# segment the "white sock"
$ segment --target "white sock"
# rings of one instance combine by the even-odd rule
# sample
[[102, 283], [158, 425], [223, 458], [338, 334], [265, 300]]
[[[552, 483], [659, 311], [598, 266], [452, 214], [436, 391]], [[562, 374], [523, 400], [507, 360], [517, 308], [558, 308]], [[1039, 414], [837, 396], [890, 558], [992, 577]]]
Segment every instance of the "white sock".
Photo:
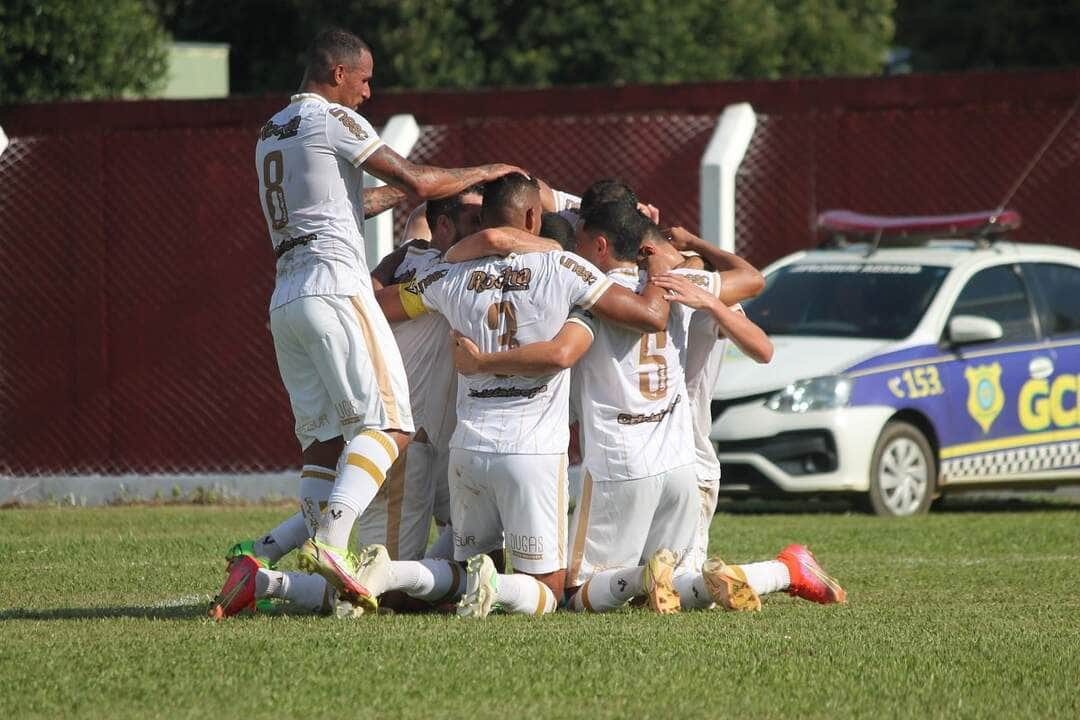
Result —
[[642, 579], [643, 567], [634, 567], [603, 571], [596, 574], [585, 583], [571, 601], [570, 607], [574, 610], [586, 610], [594, 612], [605, 612], [619, 608], [632, 598], [643, 593]]
[[316, 465], [304, 465], [300, 476], [299, 493], [302, 514], [307, 528], [307, 537], [313, 537], [319, 526], [323, 512], [326, 508], [330, 494], [334, 486], [337, 474], [335, 469]]
[[336, 548], [346, 548], [355, 520], [370, 503], [385, 480], [386, 473], [399, 454], [394, 441], [387, 433], [368, 427], [349, 442], [345, 450], [345, 457], [333, 489], [328, 499], [328, 505], [315, 537], [318, 541]]
[[457, 599], [465, 590], [466, 574], [457, 563], [449, 560], [426, 558], [419, 561], [393, 561], [390, 565], [390, 579], [387, 590], [399, 590], [412, 597], [433, 603], [438, 602], [446, 602]]
[[749, 585], [759, 596], [778, 591], [786, 590], [790, 584], [790, 576], [786, 565], [779, 561], [772, 560], [737, 566], [745, 573]]
[[425, 558], [433, 558], [453, 560], [453, 530], [451, 525], [447, 524], [439, 527], [437, 537], [427, 550], [425, 554]]
[[290, 552], [298, 547], [313, 534], [332, 487], [336, 471], [321, 466], [305, 465], [301, 473], [299, 491], [301, 511], [291, 516], [254, 543], [255, 556], [268, 558], [271, 563], [275, 563]]
[[256, 599], [270, 597], [287, 600], [315, 613], [326, 612], [329, 608], [328, 586], [324, 578], [316, 574], [309, 575], [304, 573], [274, 571], [263, 568], [256, 572]]
[[680, 596], [680, 601], [682, 609], [707, 609], [714, 604], [712, 598], [705, 585], [702, 573], [697, 571], [691, 571], [676, 575], [673, 579], [673, 586]]
[[281, 592], [284, 576], [283, 572], [260, 567], [257, 571], [255, 581], [255, 598], [260, 599], [270, 597], [282, 597]]
[[546, 585], [529, 575], [521, 573], [507, 575], [498, 575], [496, 600], [502, 607], [507, 612], [540, 616], [554, 611], [557, 603], [553, 593]]

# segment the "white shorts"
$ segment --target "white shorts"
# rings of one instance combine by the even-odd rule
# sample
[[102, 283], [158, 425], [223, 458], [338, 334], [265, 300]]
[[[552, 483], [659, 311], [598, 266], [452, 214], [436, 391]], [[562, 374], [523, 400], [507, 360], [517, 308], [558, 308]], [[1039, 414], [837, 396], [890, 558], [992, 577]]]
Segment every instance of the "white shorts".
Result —
[[388, 324], [370, 291], [356, 297], [334, 296], [313, 296], [301, 297], [273, 310], [269, 317], [280, 373], [289, 396], [294, 415], [296, 436], [304, 450], [315, 440], [326, 441], [342, 435], [347, 443], [364, 428], [395, 429], [412, 433], [413, 427], [406, 376], [397, 345]]
[[413, 441], [388, 470], [386, 479], [376, 496], [359, 517], [356, 529], [356, 542], [359, 547], [370, 544], [386, 545], [391, 560], [418, 560], [424, 556], [430, 533], [435, 492], [430, 470], [435, 449], [430, 445]]
[[584, 477], [581, 497], [575, 509], [571, 526], [573, 539], [566, 587], [578, 587], [599, 571], [642, 565], [653, 553], [662, 548], [671, 549], [682, 566], [693, 547], [699, 524], [700, 506], [695, 470], [692, 464], [656, 475], [630, 481], [596, 481], [587, 469]]
[[436, 523], [441, 526], [451, 524], [451, 507], [448, 474], [450, 452], [449, 448], [444, 447], [436, 449], [430, 470], [430, 475], [434, 490], [434, 501], [432, 514]]
[[686, 565], [695, 570], [700, 569], [708, 557], [709, 534], [712, 520], [718, 503], [719, 479], [703, 479], [699, 477], [697, 481], [699, 509], [698, 525], [694, 545], [687, 559]]
[[545, 574], [566, 568], [567, 488], [566, 455], [504, 455], [451, 448], [449, 460], [449, 480], [455, 559], [464, 560], [476, 554], [496, 551], [505, 545], [515, 571], [533, 574]]

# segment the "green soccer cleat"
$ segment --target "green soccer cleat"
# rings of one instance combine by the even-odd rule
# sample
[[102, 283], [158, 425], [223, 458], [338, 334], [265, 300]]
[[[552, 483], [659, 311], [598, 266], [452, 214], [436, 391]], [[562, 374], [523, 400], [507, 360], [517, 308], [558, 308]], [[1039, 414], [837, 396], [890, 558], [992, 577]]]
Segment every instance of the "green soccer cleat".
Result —
[[488, 616], [495, 605], [495, 600], [497, 596], [497, 573], [491, 558], [485, 554], [479, 554], [470, 558], [466, 563], [467, 575], [466, 591], [457, 605], [457, 616], [464, 618], [483, 618]]
[[320, 575], [337, 590], [339, 598], [349, 602], [366, 612], [373, 614], [377, 612], [377, 601], [373, 594], [358, 580], [359, 562], [357, 558], [352, 552], [324, 544], [309, 538], [300, 548], [298, 558], [298, 566], [302, 572]]

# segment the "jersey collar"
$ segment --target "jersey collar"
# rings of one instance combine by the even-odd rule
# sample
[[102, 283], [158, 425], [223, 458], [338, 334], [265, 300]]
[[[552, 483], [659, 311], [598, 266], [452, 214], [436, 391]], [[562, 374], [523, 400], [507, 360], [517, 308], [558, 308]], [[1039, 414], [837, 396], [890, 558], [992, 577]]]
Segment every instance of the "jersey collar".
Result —
[[331, 104], [330, 101], [317, 93], [311, 92], [296, 93], [290, 97], [290, 104], [294, 104], [309, 99], [313, 99], [321, 101], [327, 104]]

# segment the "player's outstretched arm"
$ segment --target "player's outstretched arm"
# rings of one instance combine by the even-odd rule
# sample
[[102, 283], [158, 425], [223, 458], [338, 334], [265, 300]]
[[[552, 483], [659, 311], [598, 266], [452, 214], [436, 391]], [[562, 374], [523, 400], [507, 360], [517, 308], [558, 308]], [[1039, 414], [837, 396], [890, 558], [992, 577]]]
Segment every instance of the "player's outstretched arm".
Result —
[[[589, 310], [607, 320], [635, 331], [649, 333], [665, 331], [667, 327], [670, 307], [664, 289], [649, 282], [639, 295], [617, 284], [610, 286]], [[677, 253], [666, 254], [652, 253], [640, 259], [639, 263], [650, 277], [670, 271], [681, 258]]]
[[760, 363], [769, 363], [773, 354], [773, 345], [765, 332], [745, 315], [741, 308], [737, 311], [730, 308], [722, 300], [703, 288], [696, 285], [683, 276], [669, 273], [659, 275], [651, 280], [650, 284], [664, 289], [670, 301], [679, 302], [692, 308], [709, 312], [716, 321], [721, 333], [734, 342], [744, 354]]
[[681, 227], [672, 227], [670, 231], [672, 244], [681, 251], [691, 251], [697, 253], [721, 275], [721, 300], [728, 305], [733, 305], [743, 300], [756, 296], [764, 288], [764, 279], [760, 271], [744, 259], [732, 253], [723, 250], [694, 235]]
[[490, 256], [506, 256], [512, 253], [521, 254], [536, 252], [549, 252], [563, 249], [557, 242], [511, 227], [499, 227], [486, 229], [463, 238], [448, 250], [444, 257], [445, 262], [458, 263]]
[[397, 205], [406, 199], [408, 195], [404, 190], [388, 185], [382, 185], [377, 187], [363, 189], [363, 209], [365, 219], [375, 216]]
[[457, 332], [453, 331], [452, 338], [455, 365], [459, 373], [466, 375], [481, 374], [493, 374], [538, 377], [550, 375], [572, 366], [589, 348], [593, 339], [592, 333], [580, 322], [568, 320], [552, 340], [534, 343], [508, 350], [492, 353], [481, 353], [473, 341]]
[[527, 173], [518, 167], [499, 163], [465, 168], [442, 168], [414, 163], [382, 144], [363, 163], [363, 169], [387, 183], [423, 199], [441, 198], [456, 194], [471, 186], [491, 180], [512, 172]]

